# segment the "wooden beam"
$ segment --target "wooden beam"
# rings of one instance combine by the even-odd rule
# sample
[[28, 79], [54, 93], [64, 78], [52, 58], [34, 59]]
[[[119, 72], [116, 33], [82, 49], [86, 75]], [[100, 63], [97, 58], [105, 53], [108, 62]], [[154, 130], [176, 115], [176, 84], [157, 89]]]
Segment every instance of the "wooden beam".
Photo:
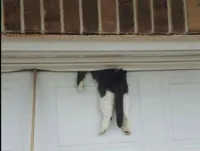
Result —
[[32, 125], [31, 130], [31, 140], [30, 147], [30, 151], [34, 151], [34, 144], [35, 130], [35, 118], [36, 104], [36, 85], [37, 71], [35, 68], [33, 71], [33, 94], [32, 109], [32, 123], [31, 127]]

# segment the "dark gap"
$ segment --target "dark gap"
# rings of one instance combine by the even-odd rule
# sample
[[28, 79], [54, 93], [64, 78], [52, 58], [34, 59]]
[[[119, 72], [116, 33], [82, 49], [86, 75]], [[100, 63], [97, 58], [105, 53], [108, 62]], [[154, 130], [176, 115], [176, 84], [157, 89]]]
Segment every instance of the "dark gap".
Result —
[[151, 33], [152, 29], [151, 24], [151, 17], [150, 4], [150, 0], [137, 0], [138, 8], [137, 7], [138, 11], [137, 9], [138, 15], [137, 13], [138, 17], [138, 27], [139, 33]]
[[41, 23], [40, 6], [40, 0], [24, 0], [24, 12], [25, 28], [25, 32], [40, 32], [41, 28]]
[[200, 1], [194, 0], [189, 0], [185, 1], [187, 2], [187, 10], [188, 20], [188, 24], [189, 32], [195, 32], [200, 33]]
[[5, 29], [6, 31], [21, 32], [21, 28], [20, 13], [20, 0], [5, 0], [3, 1], [4, 9], [4, 21]]
[[171, 4], [172, 16], [172, 31], [175, 33], [184, 33], [185, 31], [185, 24], [184, 11], [184, 7], [183, 0], [171, 0]]
[[80, 33], [80, 27], [79, 10], [79, 0], [63, 0], [63, 7], [64, 19], [64, 23], [65, 33]]
[[167, 0], [154, 0], [154, 21], [155, 33], [168, 33], [168, 19], [167, 4]]
[[101, 3], [101, 12], [102, 28], [102, 32], [105, 33], [116, 33], [116, 1], [114, 0], [102, 0], [100, 1]]
[[120, 33], [128, 34], [129, 32], [129, 34], [134, 32], [134, 22], [133, 17], [134, 19], [133, 15], [134, 17], [133, 12], [133, 0], [119, 0], [119, 15], [120, 29]]
[[60, 15], [59, 0], [43, 0], [44, 4], [44, 20], [45, 32], [48, 33], [60, 33], [61, 30]]
[[83, 26], [84, 34], [97, 34], [98, 32], [98, 13], [97, 4], [97, 0], [84, 0], [82, 1], [83, 15]]

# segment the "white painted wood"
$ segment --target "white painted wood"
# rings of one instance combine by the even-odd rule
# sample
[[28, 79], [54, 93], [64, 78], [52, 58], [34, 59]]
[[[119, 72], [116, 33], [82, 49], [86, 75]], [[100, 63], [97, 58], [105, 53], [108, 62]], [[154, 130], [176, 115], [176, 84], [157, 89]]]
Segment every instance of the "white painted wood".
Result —
[[101, 118], [101, 113], [99, 109], [99, 103], [95, 86], [95, 85], [89, 76], [86, 80], [86, 86], [84, 91], [79, 93], [75, 85], [76, 74], [72, 73], [48, 73], [42, 72], [38, 74], [37, 93], [38, 94], [37, 101], [36, 125], [35, 146], [35, 150], [40, 151], [64, 151], [68, 150], [79, 151], [102, 150], [100, 151], [121, 150], [130, 151], [133, 149], [137, 151], [143, 151], [143, 148], [141, 140], [141, 131], [140, 120], [137, 84], [137, 77], [131, 79], [136, 85], [130, 86], [130, 95], [132, 99], [131, 104], [133, 107], [130, 114], [132, 121], [131, 123], [133, 131], [131, 136], [125, 136], [121, 130], [117, 128], [115, 121], [115, 117], [113, 117], [113, 122], [109, 131], [103, 136], [98, 135], [100, 126]]
[[119, 1], [117, 0], [115, 1], [116, 7], [116, 34], [119, 34], [120, 32], [120, 25], [121, 27], [120, 22], [119, 7]]
[[2, 0], [1, 1], [1, 32], [4, 33], [5, 32], [5, 28], [4, 17], [4, 8], [3, 10], [4, 6], [3, 5], [4, 1]]
[[[133, 71], [138, 70], [163, 70], [186, 69], [200, 69], [200, 62], [198, 58], [200, 58], [200, 47], [199, 36], [170, 36], [166, 37], [138, 36], [123, 36], [119, 38], [115, 37], [104, 37], [102, 36], [98, 37], [92, 36], [86, 37], [80, 36], [82, 37], [61, 37], [50, 37], [46, 36], [42, 38], [37, 36], [37, 38], [25, 36], [16, 38], [3, 36], [2, 45], [2, 72], [16, 71], [26, 69], [37, 69], [53, 71], [66, 71], [89, 70], [95, 70], [105, 68], [122, 68]], [[120, 58], [116, 61], [114, 57]], [[92, 59], [97, 61], [93, 63]], [[127, 62], [128, 59], [131, 58], [129, 62]], [[107, 58], [108, 62], [105, 61]]]
[[1, 137], [2, 141], [2, 147], [1, 151], [28, 151], [30, 148], [31, 126], [31, 119], [32, 85], [32, 73], [28, 72], [20, 72], [18, 73], [9, 73], [1, 74], [2, 78], [1, 81], [1, 91], [2, 95], [1, 100], [1, 117], [2, 117], [1, 121], [2, 131]]
[[39, 31], [43, 34], [45, 31], [45, 24], [44, 20], [45, 16], [44, 4], [43, 0], [40, 0], [40, 12], [41, 26], [41, 31]]
[[102, 34], [102, 18], [101, 5], [101, 0], [98, 0], [97, 3], [98, 17], [98, 34]]
[[134, 33], [137, 34], [138, 32], [138, 17], [137, 4], [137, 0], [133, 0], [133, 13], [134, 27]]
[[124, 136], [122, 132], [115, 126], [115, 116], [110, 130], [103, 136], [98, 136], [98, 132], [100, 125], [101, 113], [98, 106], [99, 105], [97, 93], [94, 83], [90, 75], [85, 79], [85, 90], [79, 93], [75, 85], [76, 81], [76, 73], [61, 73], [41, 72], [38, 74], [37, 93], [36, 129], [35, 142], [35, 151], [65, 151], [69, 150], [76, 151], [119, 151], [123, 150], [128, 151], [200, 151], [200, 116], [200, 70], [187, 71], [133, 72], [128, 73], [128, 81], [130, 89], [129, 95], [131, 102], [131, 111], [130, 115], [132, 136]]
[[[158, 51], [175, 50], [200, 50], [200, 36], [188, 37], [175, 36], [161, 37], [154, 37], [156, 38], [144, 36], [135, 37], [137, 36], [131, 37], [127, 36], [121, 37], [122, 36], [116, 37], [110, 37], [110, 40], [106, 37], [97, 37], [93, 36], [93, 37], [89, 36], [89, 39], [83, 37], [78, 38], [68, 37], [57, 37], [56, 39], [46, 37], [43, 38], [38, 36], [30, 38], [31, 37], [16, 37], [2, 37], [2, 50], [7, 51], [11, 51], [15, 50], [20, 51], [22, 50], [27, 52], [32, 50], [39, 51], [52, 51], [56, 52], [63, 51], [93, 51], [91, 52], [102, 51], [106, 52], [108, 51], [112, 51], [116, 52], [121, 51], [150, 51], [154, 50]], [[147, 37], [146, 39], [143, 37]]]
[[144, 104], [142, 108], [144, 118], [144, 132], [146, 135], [146, 147], [149, 150], [160, 151], [158, 150], [171, 151], [200, 151], [200, 125], [200, 120], [199, 116], [200, 112], [200, 94], [199, 96], [200, 86], [199, 84], [200, 80], [200, 70], [193, 71], [182, 71], [160, 72], [148, 72], [140, 74], [140, 91], [141, 103]]
[[153, 51], [148, 50], [136, 51], [138, 50], [132, 51], [93, 51], [95, 52], [87, 51], [61, 51], [57, 52], [53, 51], [2, 51], [2, 65], [1, 72], [5, 72], [14, 71], [25, 69], [31, 69], [35, 68], [44, 70], [57, 71], [67, 71], [88, 70], [94, 70], [106, 68], [121, 68], [132, 71], [139, 70], [161, 70], [184, 69], [200, 69], [200, 50], [193, 50], [188, 50], [156, 50], [151, 50]]
[[187, 0], [183, 0], [184, 9], [184, 13], [185, 25], [185, 33], [186, 35], [189, 31], [188, 18], [188, 13], [187, 4]]
[[168, 32], [170, 35], [173, 31], [172, 18], [172, 10], [171, 6], [172, 8], [171, 4], [171, 0], [167, 0], [167, 5], [168, 19]]
[[63, 4], [63, 0], [59, 0], [60, 13], [60, 17], [61, 29], [61, 33], [64, 34], [65, 33], [65, 29], [64, 16], [64, 11]]
[[200, 111], [200, 71], [188, 71], [186, 72], [177, 72], [173, 74], [169, 74], [164, 78], [162, 83], [160, 83], [161, 87], [161, 97], [163, 101], [163, 111], [164, 115], [163, 119], [165, 124], [165, 131], [166, 137], [165, 135], [166, 143], [169, 147], [168, 151], [172, 149], [178, 151], [200, 151], [200, 116], [199, 118]]
[[142, 63], [138, 62], [128, 63], [115, 63], [117, 62], [111, 63], [91, 63], [93, 62], [87, 63], [77, 63], [75, 62], [67, 64], [65, 63], [41, 63], [21, 64], [2, 64], [1, 72], [9, 72], [22, 70], [26, 69], [28, 70], [37, 68], [35, 69], [50, 71], [62, 71], [60, 72], [67, 71], [69, 72], [74, 71], [90, 71], [104, 69], [116, 68], [120, 68], [124, 69], [128, 71], [137, 71], [154, 70], [152, 71], [159, 70], [183, 70], [200, 69], [200, 62], [198, 61], [192, 61], [178, 62], [174, 61], [176, 62], [152, 62], [150, 63], [146, 62]]
[[150, 0], [150, 7], [151, 21], [151, 33], [154, 34], [155, 30], [155, 21], [154, 8], [154, 1], [152, 0]]
[[82, 36], [84, 28], [83, 25], [84, 27], [83, 22], [83, 13], [82, 0], [79, 0], [79, 13], [80, 27], [80, 33]]
[[25, 33], [25, 23], [24, 10], [24, 0], [20, 0], [20, 21], [21, 25], [20, 23], [21, 29], [20, 33], [21, 31], [21, 33]]

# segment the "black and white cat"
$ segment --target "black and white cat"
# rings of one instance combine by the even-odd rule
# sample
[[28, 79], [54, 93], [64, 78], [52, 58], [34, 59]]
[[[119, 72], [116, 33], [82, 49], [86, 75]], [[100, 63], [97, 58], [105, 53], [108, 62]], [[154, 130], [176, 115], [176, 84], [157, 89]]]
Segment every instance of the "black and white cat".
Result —
[[[128, 117], [129, 111], [129, 107], [128, 88], [127, 79], [126, 74], [127, 76], [127, 71], [120, 69], [106, 69], [104, 70], [93, 71], [89, 73], [91, 73], [93, 78], [96, 82], [98, 86], [98, 90], [100, 97], [100, 108], [102, 112], [103, 116], [103, 118], [100, 130], [100, 134], [104, 134], [108, 129], [110, 125], [110, 122], [112, 118], [112, 114], [115, 107], [116, 112], [117, 122], [118, 127], [122, 129], [125, 134], [128, 135], [131, 133], [129, 127], [129, 121]], [[79, 89], [82, 89], [84, 86], [84, 79], [87, 73], [88, 72], [80, 71], [77, 76], [77, 84]]]

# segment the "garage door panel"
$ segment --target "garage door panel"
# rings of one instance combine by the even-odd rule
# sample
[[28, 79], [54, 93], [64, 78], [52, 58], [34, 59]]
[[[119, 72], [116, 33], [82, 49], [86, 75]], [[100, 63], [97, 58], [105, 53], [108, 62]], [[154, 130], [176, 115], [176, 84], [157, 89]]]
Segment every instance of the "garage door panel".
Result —
[[172, 114], [172, 118], [174, 129], [174, 137], [176, 140], [183, 139], [192, 139], [199, 138], [200, 140], [200, 116], [199, 118], [200, 110], [200, 91], [199, 93], [200, 87], [200, 83], [189, 83], [187, 84], [170, 84], [170, 97]]
[[162, 111], [163, 112], [162, 106], [162, 102], [160, 98], [160, 85], [158, 81], [160, 81], [160, 76], [156, 76], [156, 73], [146, 72], [147, 73], [142, 73], [138, 75], [139, 79], [139, 83], [140, 99], [141, 114], [142, 128], [142, 132], [144, 133], [144, 137], [145, 147], [147, 151], [170, 151], [166, 148], [165, 143], [165, 133], [163, 117]]
[[200, 83], [200, 70], [181, 70], [179, 71], [173, 71], [159, 72], [161, 73], [160, 75], [168, 81], [168, 82], [174, 84], [172, 83], [177, 84], [192, 83]]
[[101, 113], [99, 109], [99, 105], [98, 94], [94, 82], [90, 76], [86, 76], [86, 84], [84, 90], [81, 92], [78, 91], [76, 85], [76, 73], [62, 73], [50, 73], [48, 72], [38, 73], [37, 88], [37, 101], [35, 147], [36, 151], [65, 151], [69, 150], [78, 151], [91, 151], [89, 150], [106, 151], [123, 150], [127, 151], [131, 150], [142, 151], [199, 151], [200, 149], [200, 139], [199, 134], [200, 120], [198, 115], [200, 115], [200, 92], [200, 71], [194, 71], [173, 71], [151, 72], [137, 72], [128, 73], [129, 93], [131, 105], [130, 116], [130, 120], [132, 135], [128, 136], [123, 135], [122, 131], [117, 128], [115, 116], [114, 115], [110, 130], [103, 136], [98, 136], [101, 118]]
[[[40, 72], [40, 74], [38, 76], [37, 82], [40, 83], [40, 79], [44, 80], [43, 81], [43, 86], [46, 90], [47, 89], [51, 87], [54, 88], [55, 86], [59, 87], [72, 88], [76, 88], [77, 86], [76, 82], [77, 78], [77, 73], [75, 72], [44, 72]], [[85, 87], [94, 87], [96, 86], [96, 82], [93, 79], [90, 73], [88, 73], [84, 80], [84, 83]], [[130, 85], [135, 84], [131, 81], [133, 81], [133, 77], [135, 77], [135, 73], [129, 72], [127, 75], [128, 84]], [[48, 76], [45, 75], [49, 74], [48, 75]]]
[[32, 90], [32, 74], [30, 73], [24, 72], [20, 72], [18, 73], [1, 74], [2, 76], [2, 87], [1, 91], [2, 93], [1, 102], [2, 106], [1, 111], [2, 116], [1, 114], [2, 120], [1, 118], [2, 134], [2, 151], [27, 151], [30, 147], [31, 122], [31, 118]]
[[[38, 84], [43, 83], [42, 87], [45, 89], [54, 88], [55, 86], [60, 87], [75, 87], [76, 85], [76, 75], [77, 77], [76, 73], [71, 73], [65, 74], [67, 73], [62, 73], [62, 72], [58, 74], [59, 73], [53, 72], [39, 72], [38, 76], [37, 81]], [[48, 75], [48, 76], [45, 75], [49, 74]], [[68, 77], [67, 79], [65, 78]]]
[[[95, 143], [99, 122], [100, 117], [97, 113], [98, 110], [97, 103], [96, 91], [92, 88], [86, 88], [84, 93], [79, 94], [76, 88], [59, 88], [55, 91], [57, 91], [56, 95], [58, 120], [58, 133], [59, 147], [64, 147], [70, 145], [77, 145]], [[85, 139], [85, 136], [87, 136], [87, 139]]]
[[[140, 109], [138, 101], [138, 95], [136, 90], [138, 86], [130, 87], [131, 108], [133, 106], [130, 113], [131, 125], [132, 132], [133, 134], [129, 136], [125, 136], [121, 130], [116, 126], [116, 120], [114, 115], [111, 127], [107, 133], [103, 136], [99, 136], [98, 134], [100, 126], [101, 117], [101, 113], [99, 109], [99, 105], [98, 94], [95, 86], [87, 85], [82, 92], [79, 92], [76, 87], [72, 86], [71, 89], [69, 86], [63, 85], [61, 86], [56, 84], [62, 79], [58, 78], [58, 81], [50, 74], [46, 73], [46, 76], [38, 74], [37, 95], [37, 102], [36, 125], [36, 136], [35, 140], [36, 142], [35, 146], [37, 151], [42, 151], [44, 148], [48, 151], [59, 151], [68, 150], [71, 148], [75, 148], [72, 150], [83, 150], [85, 145], [86, 150], [91, 150], [91, 146], [99, 150], [115, 150], [116, 148], [120, 148], [118, 144], [122, 144], [124, 146], [124, 150], [130, 150], [129, 145], [133, 149], [142, 151], [141, 130], [139, 109]], [[67, 74], [66, 73], [62, 81], [69, 81]], [[51, 87], [46, 87], [44, 83], [51, 83]], [[92, 81], [92, 78], [87, 79]], [[44, 142], [42, 145], [40, 141]], [[40, 125], [44, 123], [44, 126]], [[54, 79], [52, 81], [51, 77]], [[134, 80], [135, 82], [138, 80]]]
[[[174, 73], [173, 79], [171, 72], [163, 78], [163, 81], [160, 81], [161, 89], [162, 89], [161, 93], [161, 97], [163, 102], [163, 108], [165, 127], [165, 134], [167, 142], [167, 146], [175, 150], [180, 150], [189, 151], [193, 150], [195, 151], [200, 150], [200, 116], [199, 118], [200, 112], [200, 85], [199, 81], [200, 73], [195, 71], [193, 72], [185, 72], [183, 76]], [[195, 77], [191, 79], [189, 77]]]
[[[99, 101], [97, 97], [96, 87], [86, 87], [84, 93], [79, 93], [76, 88], [65, 88], [57, 89], [57, 103], [58, 125], [59, 141], [60, 145], [58, 146], [77, 145], [81, 145], [99, 143], [106, 143], [111, 142], [109, 143], [124, 142], [130, 142], [137, 141], [137, 135], [129, 136], [122, 135], [122, 131], [117, 128], [114, 115], [113, 119], [112, 124], [110, 129], [108, 133], [104, 136], [99, 139], [98, 133], [100, 126], [100, 122], [102, 118], [101, 113], [99, 109]], [[134, 115], [139, 115], [134, 113], [138, 110], [136, 110], [130, 113], [130, 119], [134, 119], [139, 120], [139, 118]], [[135, 128], [139, 128], [139, 125], [135, 126], [138, 122], [134, 123], [134, 130], [139, 130]], [[134, 135], [138, 131], [134, 131]], [[88, 139], [84, 139], [86, 135]], [[133, 104], [131, 101], [131, 107]], [[136, 106], [132, 109], [136, 108]]]
[[[16, 136], [20, 136], [18, 132], [21, 131], [17, 122], [16, 124], [16, 120], [20, 118], [16, 115], [19, 115], [19, 112], [15, 111], [18, 109], [15, 107], [16, 103], [11, 97], [10, 98], [11, 94], [15, 94], [15, 92], [11, 89], [13, 88], [6, 88], [8, 89], [3, 88], [2, 93], [2, 100], [1, 102], [3, 107], [1, 112], [2, 114], [2, 142], [3, 150], [7, 150], [14, 151], [16, 147], [17, 148], [23, 148], [20, 146], [15, 146], [18, 145], [22, 145], [19, 143], [20, 144], [13, 143], [18, 140], [17, 139]], [[14, 138], [13, 136], [14, 133]]]
[[[72, 88], [76, 88], [77, 86], [76, 82], [77, 78], [77, 73], [75, 72], [40, 72], [40, 74], [38, 74], [38, 78], [37, 81], [38, 83], [42, 82], [45, 89], [57, 87]], [[84, 79], [84, 83], [86, 87], [88, 87], [95, 86], [96, 84], [92, 78], [91, 74], [87, 74], [86, 78]], [[42, 79], [42, 81], [39, 80]]]
[[135, 144], [131, 143], [112, 143], [108, 144], [99, 144], [78, 146], [68, 146], [68, 148], [67, 149], [65, 148], [59, 148], [59, 151], [69, 151], [67, 150], [73, 151], [134, 151], [132, 150], [137, 151], [143, 151], [140, 147], [138, 148]]

